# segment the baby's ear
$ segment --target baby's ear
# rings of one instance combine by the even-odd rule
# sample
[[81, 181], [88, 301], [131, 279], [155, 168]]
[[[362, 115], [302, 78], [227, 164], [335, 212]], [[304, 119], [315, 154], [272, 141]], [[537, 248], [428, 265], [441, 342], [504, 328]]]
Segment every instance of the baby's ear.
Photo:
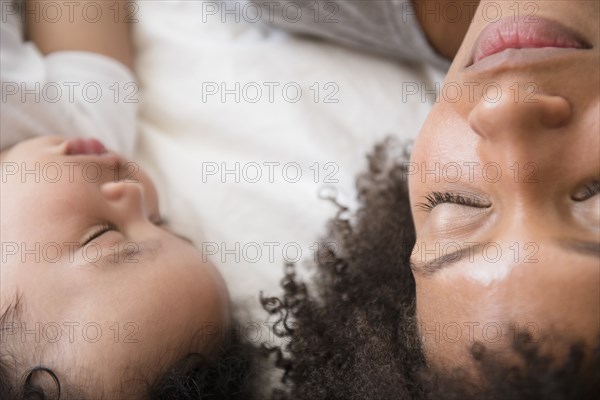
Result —
[[47, 367], [39, 366], [29, 371], [24, 381], [22, 389], [23, 394], [22, 398], [25, 400], [59, 400], [61, 396], [61, 387], [59, 379], [53, 371]]

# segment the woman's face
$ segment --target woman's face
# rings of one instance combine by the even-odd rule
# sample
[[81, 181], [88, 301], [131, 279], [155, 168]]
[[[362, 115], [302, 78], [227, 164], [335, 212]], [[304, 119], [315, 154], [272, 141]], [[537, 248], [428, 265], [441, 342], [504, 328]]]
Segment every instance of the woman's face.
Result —
[[600, 106], [599, 37], [600, 1], [482, 2], [460, 50], [441, 89], [441, 93], [413, 148], [409, 180], [411, 204], [418, 238], [411, 258], [417, 289], [417, 314], [422, 341], [429, 361], [444, 366], [469, 363], [467, 348], [476, 340], [493, 347], [521, 338], [518, 330], [528, 331], [534, 340], [551, 337], [592, 343], [600, 331]]

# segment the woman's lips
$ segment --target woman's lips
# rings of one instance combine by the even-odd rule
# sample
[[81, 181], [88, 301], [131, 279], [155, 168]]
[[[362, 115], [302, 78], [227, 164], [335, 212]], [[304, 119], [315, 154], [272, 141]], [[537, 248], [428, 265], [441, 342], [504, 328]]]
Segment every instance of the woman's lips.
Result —
[[93, 154], [96, 155], [107, 153], [107, 151], [105, 147], [99, 140], [91, 138], [81, 139], [83, 138], [77, 138], [73, 139], [67, 139], [67, 155]]
[[538, 17], [534, 20], [530, 17], [513, 18], [515, 17], [507, 17], [486, 27], [480, 34], [474, 45], [472, 65], [487, 57], [507, 49], [548, 48], [564, 48], [585, 49], [592, 48], [580, 35], [569, 28], [555, 21]]

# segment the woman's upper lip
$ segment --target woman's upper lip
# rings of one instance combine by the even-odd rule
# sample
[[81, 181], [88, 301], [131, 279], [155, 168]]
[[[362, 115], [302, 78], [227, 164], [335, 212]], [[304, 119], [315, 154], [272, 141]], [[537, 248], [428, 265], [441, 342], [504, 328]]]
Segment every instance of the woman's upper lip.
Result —
[[556, 21], [539, 17], [534, 18], [528, 17], [506, 17], [486, 27], [479, 35], [474, 46], [470, 64], [474, 64], [489, 56], [510, 48], [515, 49], [551, 47], [560, 48], [588, 49], [592, 47], [580, 34]]

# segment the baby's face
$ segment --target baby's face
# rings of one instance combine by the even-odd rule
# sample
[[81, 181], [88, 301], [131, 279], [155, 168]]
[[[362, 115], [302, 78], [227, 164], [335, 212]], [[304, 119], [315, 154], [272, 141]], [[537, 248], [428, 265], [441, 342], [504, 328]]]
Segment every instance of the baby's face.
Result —
[[218, 272], [189, 241], [176, 235], [161, 223], [156, 190], [149, 178], [132, 163], [128, 163], [115, 154], [105, 151], [99, 142], [43, 137], [20, 143], [2, 154], [1, 233], [2, 255], [0, 313], [19, 295], [24, 308], [21, 320], [6, 320], [2, 340], [24, 360], [23, 369], [43, 365], [53, 370], [62, 381], [83, 373], [90, 384], [97, 380], [106, 388], [126, 381], [128, 376], [139, 379], [140, 370], [151, 376], [189, 352], [205, 352], [217, 329], [229, 319], [229, 303], [227, 290]]

